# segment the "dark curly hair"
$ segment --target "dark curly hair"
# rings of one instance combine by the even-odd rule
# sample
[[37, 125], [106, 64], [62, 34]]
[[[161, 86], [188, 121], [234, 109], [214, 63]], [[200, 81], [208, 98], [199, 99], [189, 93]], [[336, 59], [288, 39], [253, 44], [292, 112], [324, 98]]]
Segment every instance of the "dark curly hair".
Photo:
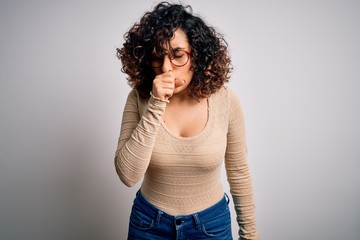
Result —
[[169, 43], [176, 29], [181, 29], [186, 33], [191, 49], [191, 68], [194, 72], [192, 81], [190, 82], [189, 89], [190, 96], [197, 99], [210, 96], [223, 86], [229, 79], [229, 74], [232, 70], [231, 63], [227, 48], [227, 44], [222, 35], [216, 32], [215, 29], [209, 26], [199, 17], [193, 15], [191, 6], [185, 6], [177, 4], [171, 4], [167, 2], [161, 2], [150, 12], [145, 13], [143, 17], [124, 35], [125, 42], [122, 48], [117, 50], [117, 57], [122, 61], [122, 71], [128, 75], [127, 79], [130, 86], [138, 91], [142, 98], [149, 98], [149, 94], [152, 89], [152, 84], [155, 74], [151, 66], [151, 57], [153, 52], [162, 52], [164, 43]]

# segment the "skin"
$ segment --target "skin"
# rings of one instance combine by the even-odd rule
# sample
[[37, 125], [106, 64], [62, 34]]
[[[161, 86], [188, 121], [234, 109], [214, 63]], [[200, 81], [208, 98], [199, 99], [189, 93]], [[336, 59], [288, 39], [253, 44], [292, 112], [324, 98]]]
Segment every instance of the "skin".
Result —
[[[189, 85], [192, 80], [193, 72], [191, 69], [191, 58], [185, 66], [179, 67], [173, 66], [168, 55], [165, 55], [162, 67], [154, 69], [156, 76], [153, 82], [152, 91], [155, 97], [165, 100], [170, 100], [166, 107], [164, 115], [162, 117], [166, 126], [174, 135], [182, 137], [190, 137], [200, 133], [205, 126], [208, 118], [208, 102], [206, 97], [198, 100], [189, 97], [188, 93]], [[170, 42], [170, 46], [164, 46], [164, 48], [167, 52], [171, 47], [172, 49], [179, 48], [191, 52], [191, 48], [184, 30], [178, 29], [174, 31], [174, 36]]]

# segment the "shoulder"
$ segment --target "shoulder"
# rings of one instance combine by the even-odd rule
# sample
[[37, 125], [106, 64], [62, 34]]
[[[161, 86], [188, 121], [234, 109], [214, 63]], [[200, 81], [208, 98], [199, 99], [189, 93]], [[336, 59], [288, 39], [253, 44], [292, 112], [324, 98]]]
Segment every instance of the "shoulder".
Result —
[[138, 113], [141, 114], [143, 113], [144, 109], [146, 109], [148, 102], [148, 100], [146, 99], [141, 98], [139, 93], [136, 89], [132, 89], [128, 94], [126, 105], [126, 107], [129, 107], [133, 109], [137, 109]]
[[147, 102], [147, 99], [145, 99], [141, 98], [139, 92], [135, 89], [131, 89], [131, 90], [128, 94], [128, 102], [129, 100], [135, 102], [136, 102], [140, 104], [143, 104]]
[[223, 86], [216, 94], [216, 98], [215, 102], [218, 102], [214, 105], [217, 105], [217, 110], [223, 114], [228, 116], [230, 122], [235, 120], [238, 119], [242, 119], [243, 117], [243, 112], [242, 105], [240, 101], [240, 99], [236, 91], [226, 86]]
[[138, 91], [135, 89], [131, 89], [129, 93], [128, 92], [128, 97], [129, 99], [133, 99], [136, 100], [134, 99], [138, 100], [140, 98], [139, 95]]
[[240, 104], [238, 95], [234, 89], [230, 88], [227, 86], [222, 86], [217, 92], [213, 94], [215, 99], [217, 99], [217, 101], [226, 101], [229, 106], [236, 105]]

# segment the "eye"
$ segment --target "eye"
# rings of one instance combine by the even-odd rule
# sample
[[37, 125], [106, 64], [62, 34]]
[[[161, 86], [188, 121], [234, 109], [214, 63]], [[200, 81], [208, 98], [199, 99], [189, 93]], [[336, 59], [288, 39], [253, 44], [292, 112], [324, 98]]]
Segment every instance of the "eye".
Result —
[[179, 58], [183, 57], [185, 53], [184, 52], [180, 50], [177, 50], [173, 52], [173, 58]]

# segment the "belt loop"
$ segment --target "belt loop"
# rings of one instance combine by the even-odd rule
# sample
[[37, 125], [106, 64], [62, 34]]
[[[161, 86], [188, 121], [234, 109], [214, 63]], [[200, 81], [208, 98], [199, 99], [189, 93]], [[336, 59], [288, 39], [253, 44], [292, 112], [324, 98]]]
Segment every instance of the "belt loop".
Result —
[[160, 220], [163, 213], [163, 212], [159, 210], [158, 212], [157, 219], [156, 220], [158, 226], [160, 224]]
[[227, 194], [226, 192], [225, 194], [225, 198], [227, 202], [228, 205], [230, 201], [230, 199]]
[[200, 221], [197, 213], [196, 213], [194, 214], [193, 215], [195, 221], [196, 227], [196, 228], [200, 230], [201, 228]]

